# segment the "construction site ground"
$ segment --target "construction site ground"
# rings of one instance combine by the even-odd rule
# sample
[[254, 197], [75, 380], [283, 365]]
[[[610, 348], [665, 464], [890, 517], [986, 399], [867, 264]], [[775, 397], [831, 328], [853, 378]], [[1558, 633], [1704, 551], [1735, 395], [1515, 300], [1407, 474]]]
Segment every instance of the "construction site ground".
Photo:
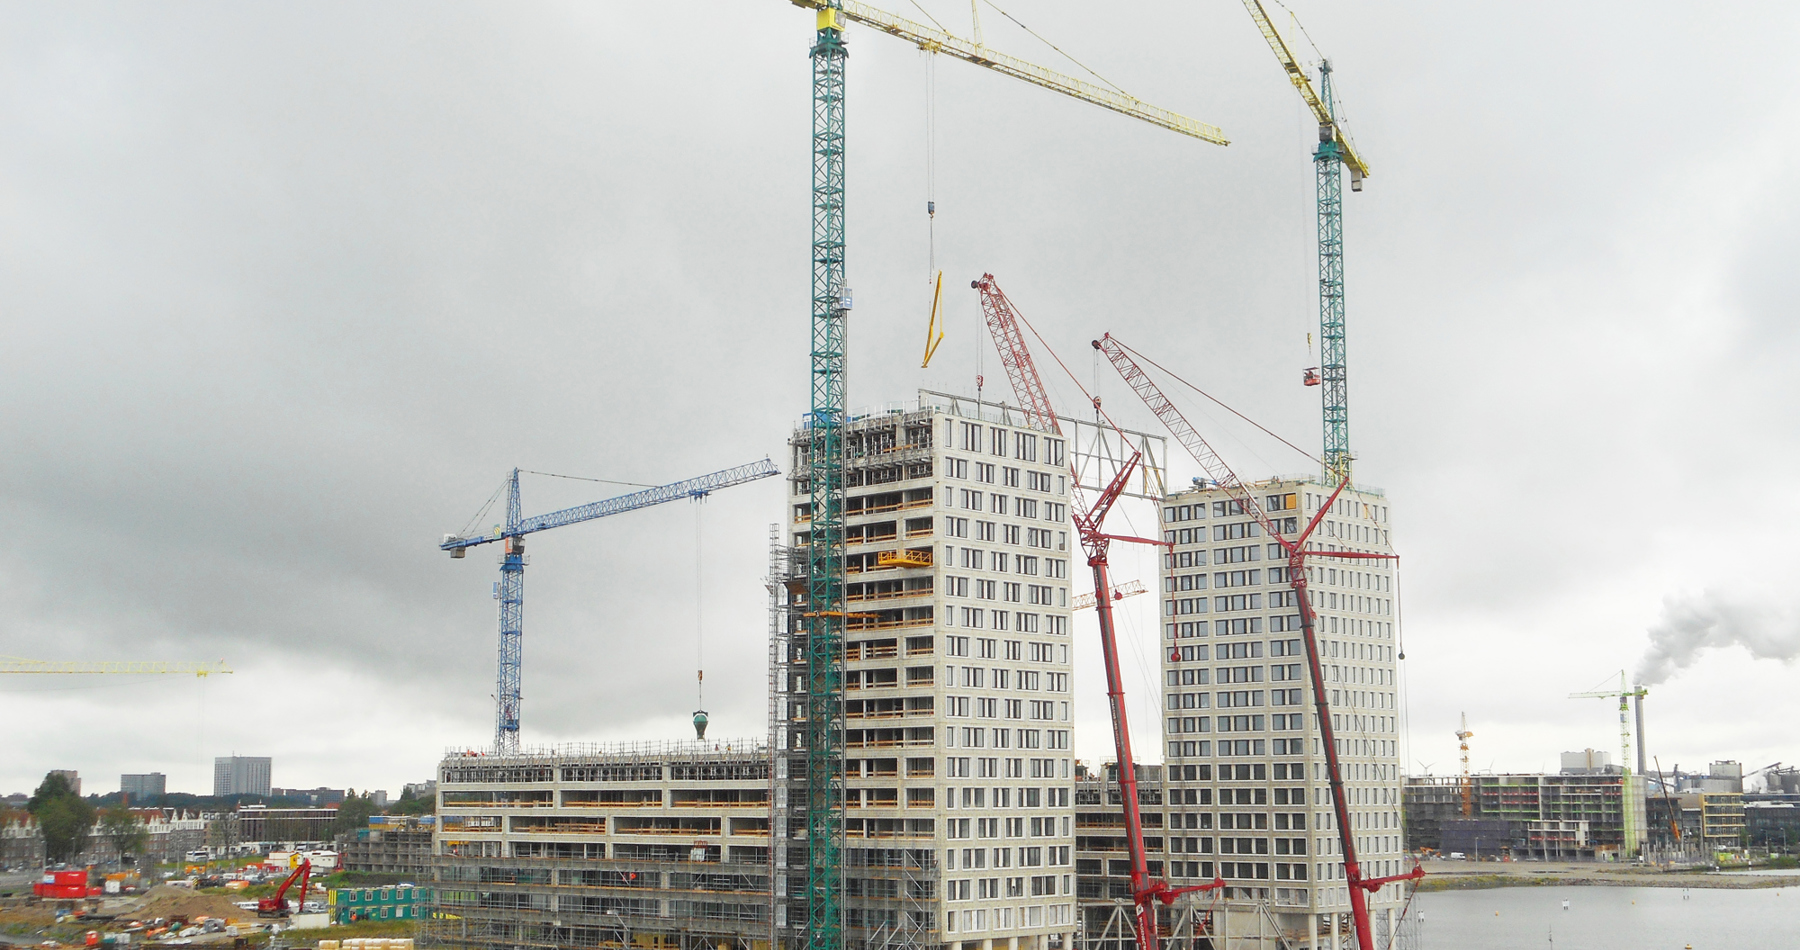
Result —
[[[18, 900], [0, 906], [0, 941], [18, 945], [53, 940], [66, 945], [80, 945], [83, 937], [89, 930], [104, 933], [122, 931], [129, 922], [184, 916], [192, 923], [204, 918], [216, 918], [239, 925], [245, 935], [269, 921], [259, 919], [254, 911], [237, 907], [233, 902], [242, 897], [224, 892], [200, 892], [189, 888], [160, 885], [141, 895], [102, 899], [90, 916], [66, 917], [58, 924], [55, 914], [56, 903]], [[192, 945], [233, 944], [233, 937], [222, 932], [196, 935], [187, 939]]]
[[1634, 886], [1696, 888], [1800, 888], [1800, 869], [1786, 874], [1747, 873], [1696, 869], [1662, 869], [1652, 866], [1620, 865], [1602, 862], [1426, 860], [1423, 864], [1426, 874], [1418, 889], [1428, 891], [1527, 886]]

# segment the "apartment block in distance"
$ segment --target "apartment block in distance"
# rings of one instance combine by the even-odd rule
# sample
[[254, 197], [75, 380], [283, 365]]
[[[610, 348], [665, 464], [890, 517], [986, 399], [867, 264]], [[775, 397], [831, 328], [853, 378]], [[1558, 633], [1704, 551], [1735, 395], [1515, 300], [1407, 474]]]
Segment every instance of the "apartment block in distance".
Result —
[[128, 801], [135, 804], [144, 803], [152, 803], [166, 794], [166, 776], [159, 772], [137, 774], [121, 774], [121, 791]]
[[[913, 405], [851, 417], [845, 424], [847, 557], [845, 671], [846, 806], [843, 897], [846, 946], [946, 946], [954, 950], [1048, 950], [1072, 947], [1076, 928], [1073, 866], [1071, 714], [1069, 436], [1029, 429], [1017, 409], [923, 391]], [[802, 938], [806, 916], [805, 773], [806, 555], [812, 511], [806, 473], [809, 429], [794, 433], [788, 517], [773, 561], [771, 718], [778, 787], [773, 820], [778, 939], [785, 945]]]
[[217, 797], [244, 795], [269, 796], [271, 789], [271, 757], [232, 756], [215, 758], [213, 795]]
[[[1297, 603], [1282, 550], [1224, 489], [1200, 482], [1193, 489], [1168, 495], [1162, 507], [1165, 554], [1162, 658], [1165, 758], [1166, 859], [1170, 882], [1179, 885], [1225, 879], [1227, 900], [1266, 902], [1294, 947], [1332, 947], [1348, 927], [1349, 906], [1319, 727], [1313, 705]], [[1396, 682], [1394, 593], [1392, 562], [1313, 555], [1308, 561], [1308, 586], [1360, 862], [1370, 878], [1405, 871]], [[1389, 501], [1379, 489], [1352, 485], [1333, 502], [1308, 545], [1314, 549], [1391, 553]], [[1315, 477], [1281, 477], [1247, 486], [1282, 535], [1293, 536], [1327, 502], [1333, 488]], [[1389, 885], [1370, 897], [1377, 930], [1390, 933], [1404, 900], [1401, 886]]]

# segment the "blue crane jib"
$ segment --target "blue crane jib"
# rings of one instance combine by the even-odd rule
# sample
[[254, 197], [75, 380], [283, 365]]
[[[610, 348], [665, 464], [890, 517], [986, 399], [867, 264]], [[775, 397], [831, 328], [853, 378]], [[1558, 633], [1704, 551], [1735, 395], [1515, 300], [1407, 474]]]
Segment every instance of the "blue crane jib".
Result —
[[[453, 552], [522, 535], [596, 519], [683, 498], [702, 497], [716, 490], [779, 474], [779, 469], [771, 460], [767, 459], [697, 478], [674, 483], [529, 518], [522, 518], [486, 536], [465, 538], [449, 536], [439, 545], [442, 550]], [[515, 486], [518, 471], [512, 475]]]
[[531, 533], [584, 522], [685, 498], [704, 498], [713, 491], [780, 474], [772, 460], [765, 460], [690, 479], [528, 518], [522, 516], [519, 487], [520, 470], [513, 469], [507, 480], [507, 519], [490, 534], [478, 537], [446, 535], [439, 546], [454, 558], [463, 558], [470, 547], [504, 541], [500, 583], [496, 584], [495, 595], [499, 603], [499, 652], [496, 687], [496, 754], [515, 754], [519, 748], [519, 721], [522, 690], [522, 637], [524, 536]]

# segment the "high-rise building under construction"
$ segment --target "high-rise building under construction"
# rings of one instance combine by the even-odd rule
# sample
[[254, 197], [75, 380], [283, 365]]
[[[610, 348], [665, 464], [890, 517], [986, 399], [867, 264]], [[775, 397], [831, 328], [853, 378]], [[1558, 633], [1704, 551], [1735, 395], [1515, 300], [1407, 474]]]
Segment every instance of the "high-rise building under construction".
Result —
[[[1162, 693], [1169, 879], [1177, 885], [1224, 878], [1227, 898], [1265, 901], [1298, 947], [1317, 947], [1347, 931], [1349, 906], [1324, 752], [1309, 679], [1298, 606], [1285, 555], [1230, 493], [1208, 482], [1168, 496], [1162, 510], [1166, 556], [1163, 599]], [[1404, 859], [1398, 718], [1394, 573], [1391, 560], [1333, 558], [1319, 553], [1307, 559], [1316, 636], [1360, 861], [1368, 878], [1401, 873]], [[1351, 486], [1330, 504], [1307, 548], [1391, 554], [1389, 499], [1379, 489]], [[1329, 501], [1333, 488], [1314, 477], [1281, 477], [1247, 486], [1282, 535], [1292, 537]], [[1404, 898], [1403, 885], [1386, 885], [1370, 901], [1377, 930], [1390, 933]]]
[[[1072, 946], [1075, 933], [1071, 729], [1069, 443], [1063, 435], [1028, 429], [1020, 412], [992, 404], [922, 393], [915, 406], [853, 417], [844, 423], [846, 571], [843, 661], [843, 915], [845, 946], [944, 946], [1046, 950]], [[796, 478], [773, 570], [771, 725], [777, 784], [772, 820], [777, 932], [786, 943], [806, 920], [806, 715], [808, 608], [805, 600], [811, 489]], [[802, 427], [793, 438], [797, 474], [811, 435]]]

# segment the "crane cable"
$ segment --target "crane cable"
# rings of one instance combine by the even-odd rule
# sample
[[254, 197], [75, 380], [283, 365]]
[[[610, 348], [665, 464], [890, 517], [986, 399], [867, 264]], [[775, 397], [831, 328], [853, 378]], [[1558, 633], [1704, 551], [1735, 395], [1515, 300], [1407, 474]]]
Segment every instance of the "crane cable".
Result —
[[1012, 22], [1034, 38], [1038, 40], [1102, 83], [1110, 87], [1122, 95], [1132, 99], [1136, 97], [1090, 68], [1056, 45], [1038, 34], [1009, 13], [990, 0], [982, 0], [990, 7]]
[[695, 627], [697, 710], [704, 710], [703, 687], [704, 672], [703, 665], [704, 628], [703, 623], [703, 593], [704, 589], [702, 567], [703, 551], [702, 514], [706, 495], [696, 495], [694, 499], [695, 521]]
[[1173, 380], [1190, 389], [1312, 461], [1324, 465], [1323, 461], [1252, 419], [1192, 384], [1146, 355], [1125, 343], [1114, 338], [1120, 347], [1140, 359], [1169, 375]]
[[924, 351], [921, 368], [927, 368], [944, 337], [940, 316], [942, 293], [942, 272], [935, 266], [935, 74], [936, 54], [926, 51], [925, 159], [926, 201], [928, 220], [928, 261], [927, 282], [933, 289]]

